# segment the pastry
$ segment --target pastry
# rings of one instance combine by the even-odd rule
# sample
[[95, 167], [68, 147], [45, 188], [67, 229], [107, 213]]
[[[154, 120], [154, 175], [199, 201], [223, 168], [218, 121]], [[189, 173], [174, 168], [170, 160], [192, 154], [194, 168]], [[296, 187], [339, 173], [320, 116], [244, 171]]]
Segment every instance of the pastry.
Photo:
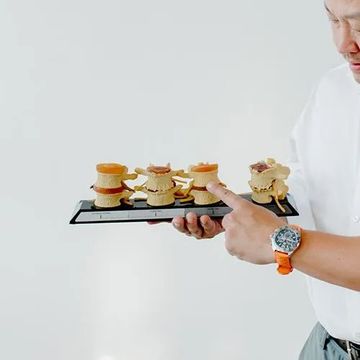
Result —
[[271, 203], [274, 200], [283, 213], [285, 210], [278, 201], [285, 199], [288, 191], [288, 187], [284, 182], [288, 177], [290, 172], [289, 168], [278, 163], [273, 159], [269, 158], [265, 161], [261, 161], [254, 164], [250, 165], [251, 179], [249, 183], [252, 190], [252, 200], [261, 204]]
[[172, 170], [169, 163], [165, 166], [159, 166], [151, 165], [145, 169], [139, 168], [134, 169], [136, 173], [146, 176], [147, 178], [146, 182], [140, 186], [136, 186], [134, 190], [144, 192], [147, 196], [147, 204], [151, 206], [165, 206], [173, 204], [179, 195], [179, 191], [182, 187], [182, 185], [177, 185], [176, 182], [183, 182], [172, 178], [175, 176], [183, 177], [184, 170]]
[[193, 180], [189, 184], [189, 186], [183, 193], [188, 196], [184, 199], [180, 200], [181, 202], [185, 202], [193, 200], [195, 204], [200, 205], [208, 205], [216, 203], [220, 201], [216, 196], [207, 191], [206, 186], [211, 180], [222, 185], [218, 177], [218, 164], [201, 163], [189, 166], [188, 173], [185, 175]]
[[123, 165], [115, 163], [101, 163], [96, 166], [97, 174], [98, 174], [96, 183], [91, 187], [96, 193], [95, 206], [103, 208], [111, 208], [119, 206], [123, 203], [131, 205], [129, 198], [135, 191], [126, 185], [125, 180], [132, 180], [136, 179], [138, 175], [136, 173], [130, 174], [128, 172], [128, 168]]

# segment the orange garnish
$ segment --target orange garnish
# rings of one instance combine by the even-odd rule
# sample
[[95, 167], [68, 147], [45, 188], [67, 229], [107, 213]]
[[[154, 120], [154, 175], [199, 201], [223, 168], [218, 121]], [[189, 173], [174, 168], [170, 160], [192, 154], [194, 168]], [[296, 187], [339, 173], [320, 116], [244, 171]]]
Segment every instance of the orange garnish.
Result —
[[148, 172], [151, 172], [157, 174], [165, 174], [171, 171], [171, 169], [169, 167], [165, 166], [149, 166], [147, 169]]
[[192, 186], [191, 190], [192, 188], [192, 190], [201, 191], [207, 191], [207, 190], [206, 186], [202, 187]]
[[114, 163], [101, 163], [96, 165], [96, 169], [98, 173], [109, 174], [116, 175], [124, 173], [125, 170], [126, 172], [126, 167], [120, 164]]
[[125, 190], [123, 186], [118, 188], [104, 188], [98, 187], [94, 185], [92, 187], [95, 192], [105, 195], [109, 195], [116, 194], [123, 192]]
[[250, 168], [255, 171], [259, 173], [260, 173], [271, 168], [272, 168], [272, 166], [264, 162], [260, 162], [250, 165]]
[[213, 171], [218, 169], [218, 164], [198, 164], [200, 165], [196, 165], [191, 168], [191, 171], [198, 172], [208, 172]]

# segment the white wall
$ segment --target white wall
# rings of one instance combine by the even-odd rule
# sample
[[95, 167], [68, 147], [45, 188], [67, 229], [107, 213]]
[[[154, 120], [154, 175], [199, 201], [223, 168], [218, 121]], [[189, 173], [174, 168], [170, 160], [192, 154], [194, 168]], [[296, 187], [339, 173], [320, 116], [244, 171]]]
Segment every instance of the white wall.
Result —
[[[88, 186], [96, 180], [95, 166], [98, 162], [115, 161], [127, 164], [131, 168], [169, 162], [177, 169], [199, 161], [219, 162], [221, 178], [236, 192], [247, 192], [248, 163], [270, 156], [286, 163], [289, 134], [312, 88], [324, 72], [341, 61], [333, 48], [321, 1], [210, 1], [200, 0], [168, 1], [0, 0], [0, 145], [1, 172], [0, 263], [0, 358], [10, 360], [220, 360], [279, 358], [295, 359], [315, 320], [307, 295], [303, 276], [297, 273], [285, 278], [276, 275], [275, 266], [257, 267], [233, 259], [224, 250], [222, 237], [202, 242], [179, 235], [169, 225], [150, 226], [144, 223], [115, 225], [71, 226], [67, 223], [77, 200], [94, 197]], [[279, 309], [290, 316], [279, 316]]]

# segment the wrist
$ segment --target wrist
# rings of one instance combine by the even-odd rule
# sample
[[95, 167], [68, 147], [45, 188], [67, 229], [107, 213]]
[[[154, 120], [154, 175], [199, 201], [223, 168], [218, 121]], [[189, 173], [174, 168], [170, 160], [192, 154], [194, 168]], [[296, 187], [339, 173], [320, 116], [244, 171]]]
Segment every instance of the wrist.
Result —
[[274, 255], [275, 260], [278, 265], [277, 269], [279, 273], [284, 275], [292, 272], [293, 268], [291, 260], [292, 256], [300, 246], [302, 232], [300, 227], [296, 225], [291, 224], [291, 225], [286, 224], [277, 228], [270, 236], [272, 248]]

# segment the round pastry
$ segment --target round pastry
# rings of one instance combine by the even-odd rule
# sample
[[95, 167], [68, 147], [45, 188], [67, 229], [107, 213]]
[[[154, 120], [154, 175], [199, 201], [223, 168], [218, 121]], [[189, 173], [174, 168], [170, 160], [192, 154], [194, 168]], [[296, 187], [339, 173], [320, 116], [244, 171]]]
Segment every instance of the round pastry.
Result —
[[110, 208], [119, 206], [123, 203], [131, 204], [129, 201], [130, 196], [134, 193], [134, 190], [128, 187], [124, 181], [127, 180], [133, 180], [137, 178], [137, 173], [129, 174], [127, 166], [115, 163], [101, 163], [96, 166], [96, 168], [98, 175], [96, 183], [92, 187], [96, 193], [95, 206], [105, 208]]
[[249, 184], [252, 190], [252, 200], [258, 203], [263, 204], [270, 203], [274, 200], [281, 211], [285, 212], [285, 209], [281, 205], [279, 201], [285, 199], [288, 191], [288, 187], [284, 182], [288, 177], [290, 170], [289, 168], [278, 163], [274, 159], [270, 158], [265, 161], [260, 161], [249, 166], [251, 177]]
[[176, 184], [176, 180], [172, 177], [177, 176], [182, 177], [185, 171], [181, 170], [171, 170], [170, 163], [165, 166], [159, 166], [151, 165], [145, 169], [137, 168], [135, 169], [136, 173], [143, 175], [147, 177], [147, 181], [143, 185], [134, 187], [136, 191], [141, 191], [147, 194], [147, 204], [151, 206], [165, 206], [173, 204], [175, 200], [177, 192], [183, 187]]
[[221, 200], [206, 190], [206, 185], [211, 181], [221, 184], [221, 183], [218, 177], [218, 164], [201, 163], [189, 166], [187, 177], [191, 178], [192, 180], [189, 185], [189, 187], [185, 190], [185, 194], [190, 196], [180, 201], [185, 202], [192, 200], [194, 200], [194, 203], [198, 205], [208, 205], [215, 204]]

